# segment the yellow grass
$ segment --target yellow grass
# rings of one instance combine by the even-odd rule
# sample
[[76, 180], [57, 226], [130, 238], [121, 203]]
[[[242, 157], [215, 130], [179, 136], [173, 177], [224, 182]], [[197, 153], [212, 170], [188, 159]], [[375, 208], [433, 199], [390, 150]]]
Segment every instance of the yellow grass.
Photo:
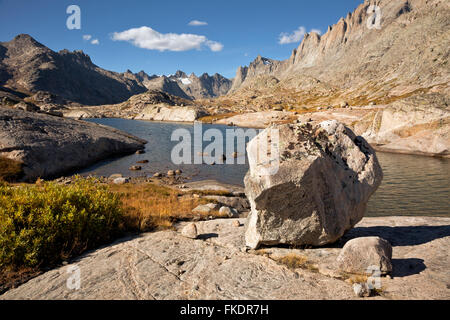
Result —
[[12, 160], [5, 157], [0, 157], [0, 181], [12, 181], [19, 178], [22, 173], [22, 164], [18, 161]]
[[368, 279], [369, 278], [365, 275], [350, 275], [348, 279], [349, 281], [352, 285], [356, 283], [366, 283]]
[[228, 113], [211, 115], [203, 117], [198, 120], [199, 121], [203, 123], [212, 123], [217, 121], [235, 116], [239, 114], [240, 113], [234, 112], [230, 113]]
[[175, 221], [192, 219], [196, 216], [201, 219], [205, 219], [209, 216], [220, 217], [220, 215], [217, 211], [213, 211], [208, 214], [201, 215], [192, 213], [192, 210], [199, 205], [212, 202], [205, 199], [195, 198], [188, 196], [184, 196], [176, 190], [171, 188], [159, 185], [147, 183], [143, 184], [110, 185], [110, 190], [119, 193], [124, 213], [124, 228], [129, 231], [142, 232], [156, 230], [171, 229]]
[[187, 191], [186, 194], [197, 194], [203, 196], [231, 196], [233, 195], [231, 192], [222, 190], [189, 190], [191, 191]]
[[280, 258], [274, 259], [274, 260], [280, 264], [286, 265], [289, 268], [294, 270], [299, 268], [311, 270], [309, 271], [317, 271], [317, 267], [312, 264], [308, 259], [306, 256], [301, 255], [293, 253], [291, 253], [287, 255]]

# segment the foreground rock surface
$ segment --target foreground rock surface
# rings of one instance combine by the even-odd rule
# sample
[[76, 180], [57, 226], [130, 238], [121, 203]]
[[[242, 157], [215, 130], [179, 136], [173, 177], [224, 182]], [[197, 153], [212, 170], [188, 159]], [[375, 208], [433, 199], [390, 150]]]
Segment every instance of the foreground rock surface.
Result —
[[[144, 234], [139, 237], [122, 239], [114, 244], [86, 254], [68, 265], [49, 271], [2, 295], [0, 299], [356, 299], [355, 294], [350, 283], [326, 275], [321, 265], [332, 266], [345, 242], [353, 238], [367, 236], [377, 236], [387, 239], [393, 246], [393, 270], [392, 279], [382, 277], [382, 294], [368, 299], [450, 299], [450, 258], [448, 254], [450, 247], [450, 218], [420, 217], [381, 217], [377, 218], [365, 218], [345, 236], [338, 246], [314, 249], [297, 249], [275, 248], [265, 249], [265, 255], [240, 251], [244, 244], [244, 226], [234, 227], [235, 220], [244, 223], [245, 219], [224, 219], [196, 223], [199, 235], [197, 240], [185, 238], [180, 233], [183, 227], [189, 223], [179, 224], [178, 232], [166, 231]], [[287, 254], [297, 254], [307, 257], [308, 261], [318, 267], [318, 271], [300, 268], [293, 270], [273, 260]], [[67, 271], [74, 265], [80, 267], [81, 285], [79, 290], [67, 289], [67, 281], [71, 274]]]
[[88, 165], [116, 154], [132, 153], [139, 149], [144, 148], [145, 141], [124, 132], [108, 127], [87, 122], [67, 119], [47, 115], [0, 107], [0, 155], [23, 162], [23, 180], [30, 180], [58, 175], [68, 171]]
[[364, 139], [355, 135], [350, 129], [336, 121], [328, 121], [315, 126], [309, 125], [284, 125], [273, 128], [279, 131], [279, 152], [280, 158], [278, 171], [267, 175], [265, 166], [251, 159], [256, 158], [257, 149], [267, 142], [264, 135], [267, 130], [260, 134], [261, 139], [254, 139], [248, 144], [249, 164], [250, 168], [244, 180], [246, 193], [252, 207], [246, 232], [246, 243], [249, 248], [256, 248], [261, 245], [289, 244], [294, 245], [311, 245], [318, 246], [334, 242], [363, 218], [369, 198], [376, 190], [382, 181], [382, 171], [374, 151]]

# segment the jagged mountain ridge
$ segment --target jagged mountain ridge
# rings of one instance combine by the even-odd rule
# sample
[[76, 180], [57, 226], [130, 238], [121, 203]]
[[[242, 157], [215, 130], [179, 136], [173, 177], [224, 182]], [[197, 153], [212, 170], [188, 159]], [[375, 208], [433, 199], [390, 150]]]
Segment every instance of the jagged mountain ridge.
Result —
[[124, 73], [119, 73], [106, 70], [99, 67], [93, 63], [88, 55], [81, 51], [70, 51], [65, 49], [58, 52], [53, 51], [26, 34], [21, 34], [8, 42], [0, 42], [0, 87], [4, 92], [11, 90], [31, 96], [37, 92], [48, 92], [69, 101], [85, 105], [95, 105], [114, 104], [123, 102], [134, 95], [143, 93], [149, 90], [159, 90], [186, 99], [211, 98], [228, 93], [231, 86], [231, 81], [218, 74], [211, 76], [204, 74], [199, 77], [192, 74], [188, 77], [185, 73], [180, 71], [176, 74], [168, 77], [164, 76], [149, 75], [142, 71], [135, 74], [128, 70]]
[[58, 52], [53, 51], [35, 40], [30, 35], [20, 34], [10, 41], [0, 43], [0, 85], [31, 94], [40, 91], [46, 91], [59, 96], [65, 99], [87, 105], [91, 105], [122, 102], [133, 95], [145, 92], [146, 88], [135, 81], [123, 77], [118, 73], [105, 70], [93, 64], [89, 56], [80, 51], [71, 52], [67, 50], [62, 50]]
[[133, 79], [143, 84], [148, 90], [160, 90], [179, 97], [192, 100], [206, 98], [213, 98], [227, 94], [231, 87], [232, 81], [217, 73], [211, 76], [207, 72], [198, 77], [193, 73], [188, 76], [185, 72], [178, 70], [175, 74], [168, 76], [163, 75], [161, 76], [154, 75], [150, 76], [143, 71], [134, 74], [130, 71], [124, 72], [124, 76], [130, 79]]
[[[298, 47], [292, 53], [289, 59], [282, 61], [272, 60], [259, 56], [247, 67], [239, 67], [230, 92], [224, 99], [230, 99], [259, 107], [273, 103], [278, 103], [305, 106], [334, 105], [343, 100], [359, 104], [374, 102], [384, 103], [416, 93], [439, 92], [448, 96], [450, 78], [448, 65], [450, 41], [450, 2], [441, 0], [383, 0], [379, 1], [366, 1], [334, 25], [322, 36], [313, 32], [306, 35]], [[370, 16], [367, 9], [374, 4], [379, 5], [382, 14], [381, 29], [369, 29], [366, 24]]]

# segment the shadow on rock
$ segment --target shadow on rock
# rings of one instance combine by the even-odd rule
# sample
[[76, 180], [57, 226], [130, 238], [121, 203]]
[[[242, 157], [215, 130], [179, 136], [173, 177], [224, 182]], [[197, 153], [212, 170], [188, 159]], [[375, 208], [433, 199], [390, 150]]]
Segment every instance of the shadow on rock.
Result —
[[219, 235], [216, 233], [208, 233], [206, 234], [201, 234], [197, 236], [197, 239], [206, 240], [212, 238], [217, 238]]
[[392, 246], [408, 246], [424, 244], [434, 240], [450, 236], [450, 225], [446, 226], [403, 226], [393, 227], [385, 226], [363, 227], [357, 227], [349, 231], [338, 243], [343, 245], [349, 240], [359, 237], [377, 236], [387, 240], [391, 243]]
[[394, 278], [397, 277], [404, 277], [412, 275], [421, 273], [422, 271], [426, 269], [426, 265], [424, 264], [424, 260], [416, 258], [407, 258], [405, 259], [392, 259], [393, 270], [392, 275]]

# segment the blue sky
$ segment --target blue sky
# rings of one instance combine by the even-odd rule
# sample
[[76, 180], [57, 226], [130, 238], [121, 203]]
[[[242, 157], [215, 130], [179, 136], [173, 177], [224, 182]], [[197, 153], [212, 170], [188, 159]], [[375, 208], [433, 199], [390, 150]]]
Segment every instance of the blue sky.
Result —
[[[340, 18], [356, 8], [363, 0], [324, 1], [283, 0], [273, 1], [234, 0], [214, 1], [193, 0], [189, 1], [169, 0], [160, 1], [114, 0], [88, 0], [82, 1], [50, 0], [30, 1], [16, 0], [0, 0], [0, 41], [8, 41], [20, 33], [26, 33], [53, 50], [58, 51], [62, 49], [81, 50], [90, 55], [93, 62], [103, 68], [119, 72], [129, 69], [134, 72], [143, 70], [149, 74], [171, 74], [180, 69], [188, 73], [194, 72], [199, 75], [205, 72], [213, 75], [216, 71], [229, 78], [234, 77], [237, 66], [249, 64], [259, 54], [265, 57], [276, 59], [286, 59], [299, 44], [302, 31], [319, 30], [324, 33], [328, 26], [337, 22]], [[74, 4], [81, 8], [81, 30], [68, 30], [65, 22], [69, 16], [66, 12], [67, 6]], [[194, 26], [188, 23], [194, 20], [208, 23]], [[285, 36], [283, 44], [279, 43], [282, 32]], [[89, 40], [83, 39], [83, 35], [91, 35]], [[98, 44], [91, 44], [94, 39], [98, 39]]]

